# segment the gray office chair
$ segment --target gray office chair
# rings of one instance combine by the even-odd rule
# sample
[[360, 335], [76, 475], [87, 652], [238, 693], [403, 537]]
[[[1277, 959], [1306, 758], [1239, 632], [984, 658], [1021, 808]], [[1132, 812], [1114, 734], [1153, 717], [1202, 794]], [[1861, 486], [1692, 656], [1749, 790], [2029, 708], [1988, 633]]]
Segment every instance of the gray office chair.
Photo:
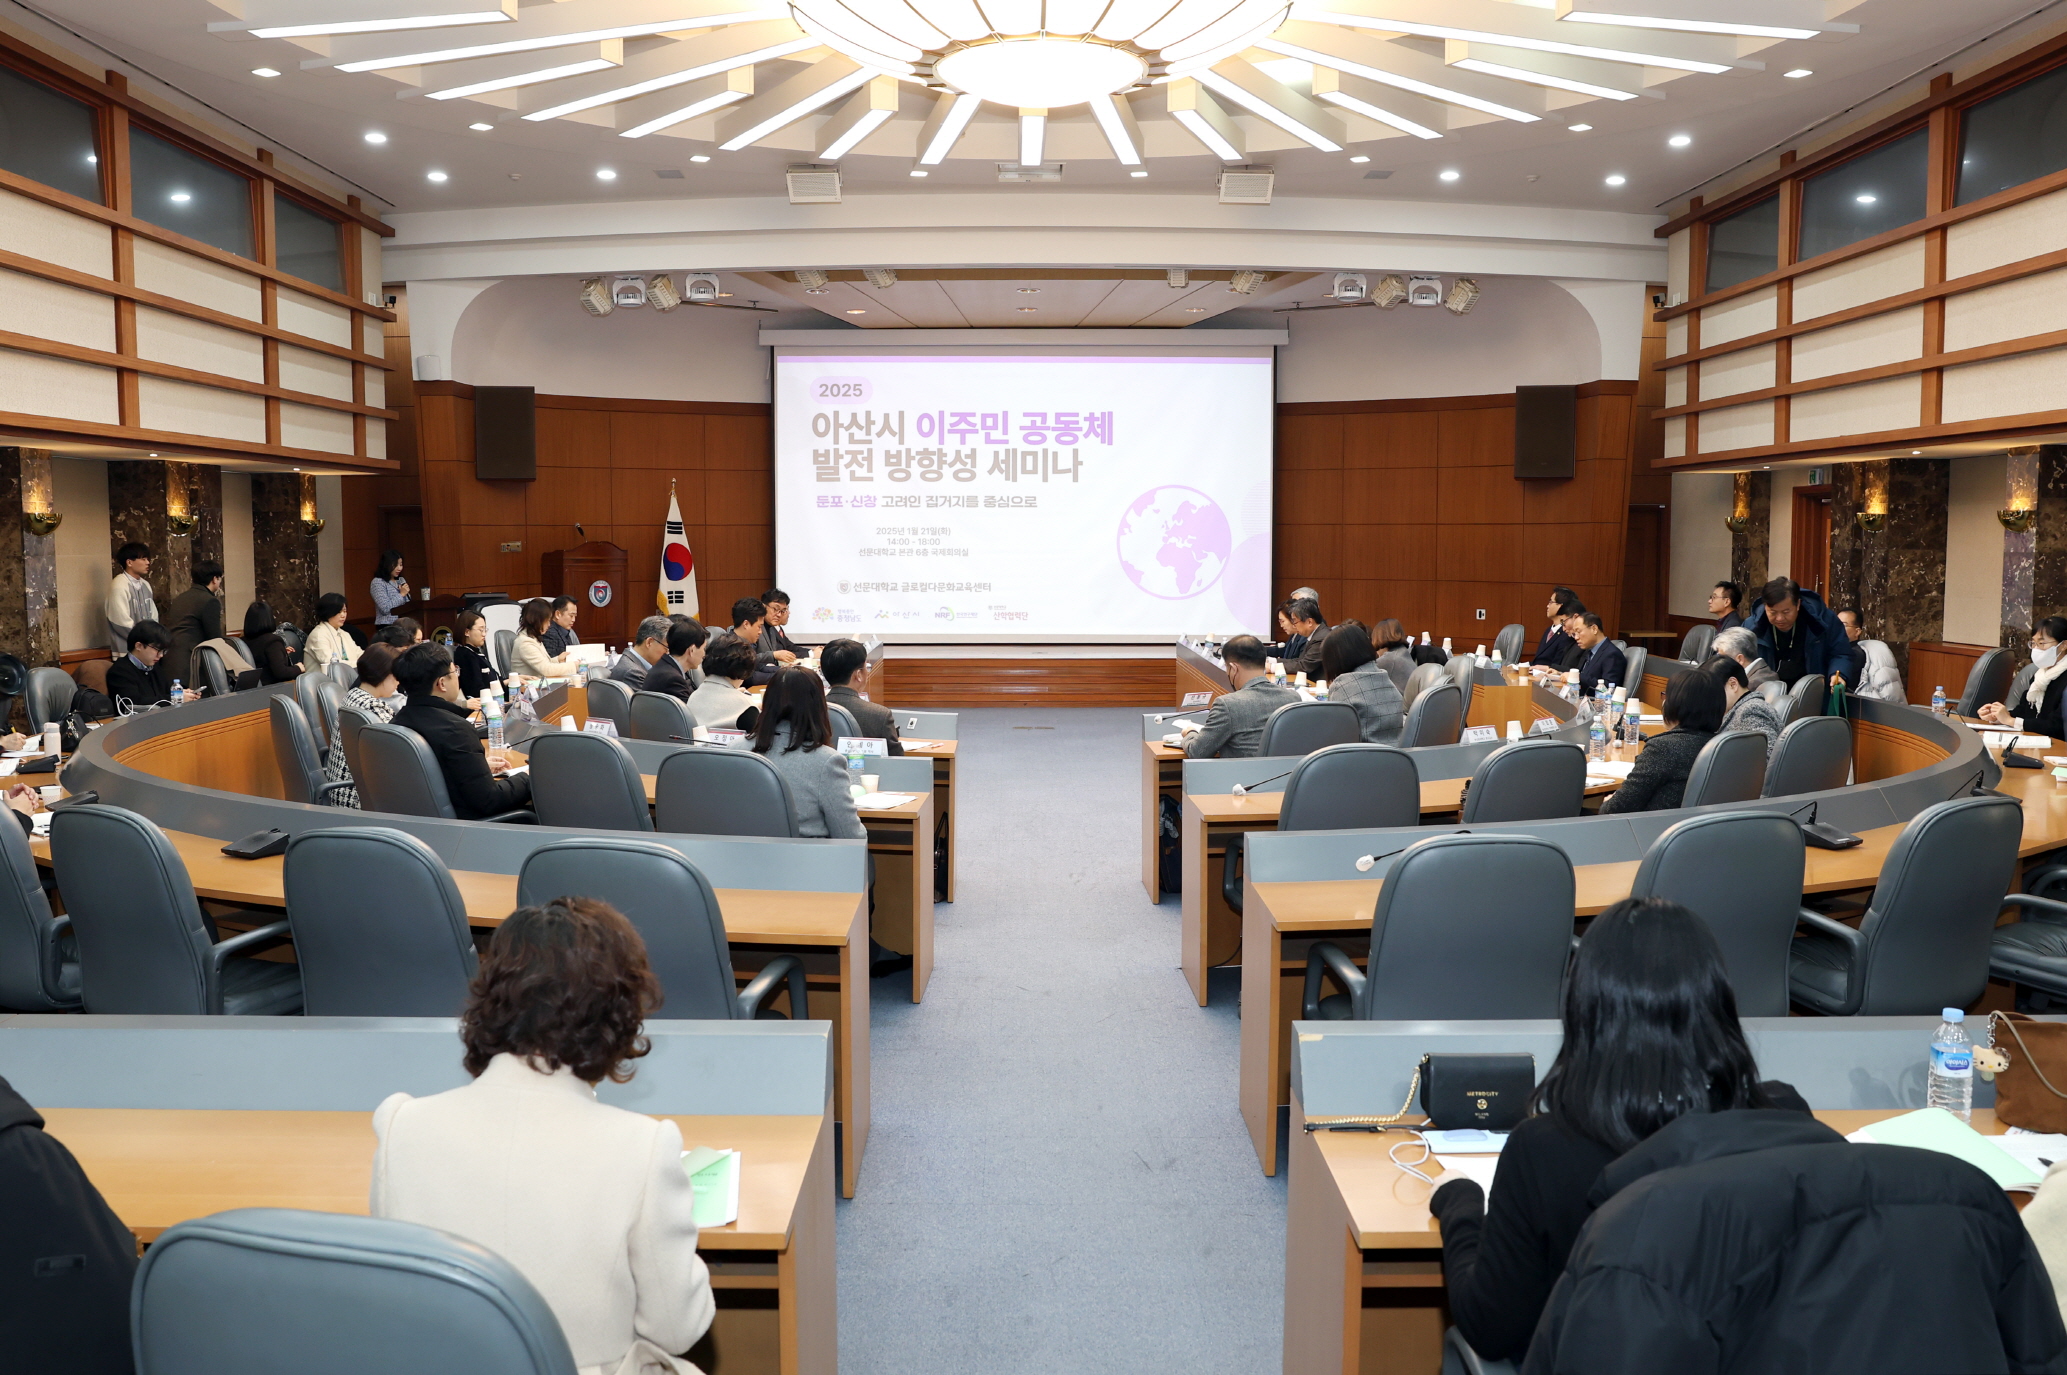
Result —
[[866, 738], [858, 722], [849, 710], [840, 704], [827, 702], [827, 714], [836, 740], [841, 737], [854, 738]]
[[463, 1008], [476, 967], [476, 951], [463, 900], [447, 867], [423, 842], [403, 832], [385, 827], [343, 827], [302, 832], [290, 842], [284, 861], [284, 885], [288, 919], [302, 973], [306, 1016], [456, 1018]]
[[185, 866], [162, 832], [148, 820], [128, 810], [95, 803], [65, 807], [52, 817], [51, 842], [55, 871], [78, 945], [83, 1009], [92, 1014], [189, 1015], [284, 1015], [299, 1011], [303, 1001], [297, 966], [246, 957], [289, 938], [288, 922], [277, 919], [223, 941], [212, 918], [201, 908]]
[[1677, 656], [1680, 661], [1698, 664], [1710, 657], [1716, 631], [1713, 625], [1699, 625], [1690, 629], [1682, 639]]
[[528, 742], [533, 807], [541, 825], [604, 830], [649, 831], [653, 828], [644, 782], [636, 763], [620, 741], [598, 734], [547, 731]]
[[666, 1019], [743, 1020], [781, 1017], [768, 1008], [777, 993], [787, 988], [794, 1020], [809, 1020], [806, 969], [797, 955], [778, 955], [768, 960], [743, 989], [738, 986], [718, 900], [703, 873], [676, 851], [651, 841], [595, 837], [555, 842], [530, 854], [519, 874], [518, 903], [535, 906], [564, 895], [600, 899], [622, 913], [639, 932], [664, 995], [662, 1006], [650, 1016]]
[[655, 830], [682, 834], [797, 837], [795, 809], [787, 782], [767, 759], [746, 749], [706, 747], [684, 750], [666, 757], [657, 771], [655, 789]]
[[1977, 716], [1980, 706], [2005, 700], [2015, 669], [2013, 658], [2009, 650], [2002, 648], [1991, 648], [1978, 658], [1971, 669], [1956, 706], [1956, 714], [1967, 717]]
[[505, 629], [497, 629], [491, 635], [491, 649], [494, 665], [499, 673], [506, 678], [510, 672], [510, 658], [517, 635], [516, 631]]
[[[392, 724], [374, 723], [361, 726], [357, 733], [358, 758], [347, 755], [363, 810], [448, 819], [458, 819], [441, 770], [424, 741], [415, 732]], [[537, 821], [530, 809], [516, 809], [480, 819], [526, 823]]]
[[1469, 780], [1459, 821], [1464, 825], [1577, 817], [1582, 811], [1587, 766], [1586, 751], [1574, 742], [1539, 738], [1506, 745], [1485, 758]]
[[283, 622], [276, 625], [276, 631], [291, 652], [298, 654], [305, 645], [306, 635], [297, 625]]
[[359, 775], [358, 735], [365, 725], [380, 724], [378, 718], [348, 702], [339, 707], [337, 733], [339, 747], [343, 749], [348, 772], [355, 780]]
[[325, 666], [325, 671], [329, 677], [347, 692], [358, 683], [358, 675], [355, 661], [334, 660]]
[[1794, 1002], [1829, 1015], [1934, 1015], [1944, 1007], [1969, 1005], [1980, 995], [1988, 976], [1995, 923], [2014, 879], [2023, 815], [2017, 799], [1993, 794], [1933, 804], [1911, 820], [1891, 847], [1866, 914], [1857, 931], [1807, 909], [1799, 913], [1804, 929], [1790, 948], [1790, 989]]
[[1504, 665], [1513, 665], [1521, 654], [1526, 630], [1525, 626], [1519, 623], [1510, 623], [1503, 626], [1496, 636], [1493, 646], [1493, 651], [1499, 654]]
[[[194, 655], [194, 660], [201, 683], [211, 696], [223, 696], [232, 692], [233, 672], [224, 663], [219, 653], [211, 646], [204, 645], [197, 648]], [[236, 671], [242, 672], [243, 665], [239, 665]]]
[[11, 819], [0, 818], [0, 909], [0, 1008], [20, 1012], [76, 1011], [80, 1006], [80, 973], [75, 951], [69, 949], [70, 918], [53, 914], [26, 837]]
[[1445, 666], [1433, 664], [1418, 664], [1411, 672], [1402, 693], [1403, 701], [1403, 710], [1410, 709], [1420, 696], [1433, 686], [1448, 681], [1448, 674]]
[[1647, 666], [1649, 649], [1641, 646], [1625, 651], [1626, 666], [1623, 685], [1627, 688], [1629, 698], [1641, 700], [1643, 679]]
[[632, 738], [631, 711], [634, 690], [622, 681], [605, 678], [591, 681], [587, 684], [588, 715], [592, 718], [600, 718], [612, 722], [620, 738]]
[[284, 694], [274, 694], [269, 701], [270, 728], [275, 759], [289, 801], [327, 806], [335, 794], [352, 786], [350, 782], [330, 782], [325, 779], [323, 761], [307, 717], [295, 699]]
[[1361, 726], [1354, 707], [1345, 702], [1298, 701], [1274, 709], [1265, 722], [1258, 751], [1259, 757], [1300, 757], [1329, 746], [1357, 742], [1361, 737]]
[[1689, 771], [1681, 805], [1686, 808], [1752, 800], [1761, 796], [1767, 765], [1766, 737], [1759, 731], [1733, 730], [1718, 733], [1702, 747]]
[[321, 695], [321, 687], [329, 681], [324, 675], [305, 673], [294, 678], [293, 699], [300, 707], [311, 728], [320, 759], [325, 759], [334, 742], [331, 727], [335, 712], [326, 712]]
[[444, 1372], [495, 1372], [499, 1375], [576, 1375], [568, 1341], [546, 1301], [510, 1262], [469, 1240], [408, 1221], [322, 1212], [258, 1208], [233, 1210], [178, 1223], [164, 1232], [140, 1261], [130, 1297], [136, 1375], [271, 1375], [288, 1368], [298, 1375], [440, 1375]]
[[1476, 656], [1468, 651], [1454, 654], [1446, 666], [1452, 682], [1458, 687], [1460, 694], [1460, 713], [1468, 718], [1474, 687], [1474, 676], [1476, 669]]
[[[1560, 991], [1572, 937], [1575, 882], [1571, 862], [1559, 847], [1529, 836], [1446, 834], [1419, 842], [1403, 852], [1385, 877], [1372, 922], [1368, 974], [1333, 942], [1318, 942], [1308, 954], [1303, 1003], [1305, 1020], [1551, 1019], [1559, 1015]], [[1332, 976], [1348, 994], [1321, 998], [1324, 974]]]
[[43, 667], [31, 670], [24, 699], [24, 708], [32, 731], [39, 732], [48, 724], [60, 720], [69, 710], [79, 684], [63, 668]]
[[1668, 899], [1689, 908], [1706, 922], [1721, 948], [1740, 1016], [1785, 1017], [1789, 1009], [1789, 955], [1801, 907], [1805, 846], [1798, 822], [1780, 813], [1734, 811], [1691, 817], [1672, 826], [1652, 843], [1640, 864], [1631, 891], [1631, 897]]
[[1787, 686], [1777, 680], [1770, 680], [1754, 690], [1773, 705], [1784, 707], [1789, 700]]
[[1822, 716], [1825, 712], [1827, 692], [1827, 679], [1821, 674], [1805, 674], [1788, 690], [1783, 718], [1786, 723]]
[[630, 738], [655, 741], [686, 740], [693, 738], [695, 721], [686, 703], [671, 695], [641, 690], [632, 695], [629, 714]]
[[[2067, 998], [2067, 903], [2023, 893], [2006, 894], [2004, 903], [2024, 909], [2021, 921], [1996, 927], [1991, 939], [1990, 976], [2017, 985], [2016, 1011], [2057, 1013]], [[2026, 886], [2037, 886], [2027, 873]]]
[[1454, 683], [1444, 682], [1431, 687], [1420, 695], [1407, 710], [1399, 744], [1404, 748], [1457, 744], [1461, 736], [1463, 717], [1462, 695]]
[[243, 661], [241, 668], [233, 664], [226, 665], [233, 673], [257, 667], [254, 655], [241, 636], [233, 635], [224, 637]]
[[1779, 797], [1846, 787], [1851, 767], [1851, 725], [1845, 718], [1813, 716], [1795, 721], [1782, 730], [1768, 760], [1761, 797]]
[[[1400, 828], [1420, 824], [1419, 776], [1411, 757], [1397, 747], [1368, 743], [1348, 743], [1330, 746], [1307, 755], [1290, 773], [1279, 804], [1278, 831]], [[1228, 839], [1223, 868], [1222, 896], [1236, 913], [1243, 911], [1244, 834], [1236, 833]]]

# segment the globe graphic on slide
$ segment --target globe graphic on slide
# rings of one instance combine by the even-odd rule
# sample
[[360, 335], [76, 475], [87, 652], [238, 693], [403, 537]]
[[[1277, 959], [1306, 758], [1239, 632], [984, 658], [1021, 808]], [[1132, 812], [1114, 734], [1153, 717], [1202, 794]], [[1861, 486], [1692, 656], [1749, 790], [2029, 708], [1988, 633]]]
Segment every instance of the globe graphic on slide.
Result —
[[1214, 587], [1227, 566], [1232, 541], [1229, 521], [1219, 505], [1203, 493], [1186, 486], [1162, 486], [1143, 493], [1130, 504], [1120, 522], [1117, 539], [1118, 558], [1127, 575], [1142, 591], [1163, 599], [1188, 599]]

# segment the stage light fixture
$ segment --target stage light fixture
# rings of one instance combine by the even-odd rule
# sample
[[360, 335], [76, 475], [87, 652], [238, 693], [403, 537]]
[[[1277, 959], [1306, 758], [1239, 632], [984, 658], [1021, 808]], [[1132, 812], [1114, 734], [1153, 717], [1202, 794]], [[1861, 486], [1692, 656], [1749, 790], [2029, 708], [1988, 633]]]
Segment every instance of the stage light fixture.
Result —
[[806, 269], [793, 272], [792, 276], [798, 284], [808, 289], [823, 289], [831, 279], [826, 271], [814, 269]]
[[1453, 282], [1449, 292], [1442, 305], [1454, 315], [1461, 316], [1470, 312], [1481, 294], [1481, 288], [1475, 280], [1467, 278], [1458, 278]]
[[1187, 268], [1171, 268], [1166, 270], [1166, 281], [1169, 287], [1176, 289], [1183, 289], [1189, 287], [1189, 273]]
[[1261, 271], [1244, 269], [1235, 271], [1230, 279], [1229, 290], [1233, 294], [1251, 295], [1267, 278], [1267, 274]]
[[646, 285], [643, 278], [636, 276], [618, 276], [612, 279], [610, 294], [613, 306], [619, 308], [642, 308], [646, 303]]
[[648, 279], [646, 286], [646, 301], [658, 312], [665, 313], [681, 306], [683, 297], [676, 287], [672, 276], [668, 274], [658, 274]]
[[878, 289], [886, 289], [897, 284], [898, 278], [896, 270], [883, 268], [865, 268], [864, 275], [870, 285]]
[[1406, 302], [1411, 307], [1436, 307], [1443, 303], [1443, 287], [1440, 277], [1416, 275], [1408, 278]]
[[606, 316], [614, 310], [610, 292], [601, 277], [585, 279], [581, 285], [579, 298], [583, 309], [593, 316]]
[[1370, 295], [1365, 275], [1356, 273], [1336, 273], [1329, 296], [1338, 301], [1348, 303], [1358, 303], [1368, 300]]
[[720, 294], [720, 281], [714, 273], [694, 273], [686, 277], [684, 285], [684, 298], [690, 303], [703, 305], [715, 303]]
[[1389, 310], [1397, 306], [1407, 299], [1408, 291], [1405, 279], [1400, 274], [1388, 274], [1381, 279], [1371, 296], [1372, 303], [1385, 310]]

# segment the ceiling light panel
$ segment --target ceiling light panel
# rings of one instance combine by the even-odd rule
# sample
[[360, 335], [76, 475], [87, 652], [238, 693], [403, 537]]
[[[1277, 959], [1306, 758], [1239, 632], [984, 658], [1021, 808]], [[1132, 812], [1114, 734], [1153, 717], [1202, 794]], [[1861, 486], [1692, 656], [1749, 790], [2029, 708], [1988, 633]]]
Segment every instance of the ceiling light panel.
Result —
[[[1447, 46], [1459, 54], [1447, 57], [1447, 64], [1457, 69], [1596, 98], [1623, 101], [1636, 99], [1639, 93], [1553, 72], [1537, 70], [1532, 67], [1469, 54], [1487, 51], [1485, 45], [1452, 43]], [[1547, 55], [1531, 54], [1539, 58]]]
[[538, 103], [522, 117], [532, 122], [562, 117], [664, 91], [740, 67], [799, 53], [819, 45], [817, 41], [786, 19], [738, 25], [678, 42], [668, 42], [640, 53], [611, 77], [534, 94], [527, 103]]
[[758, 95], [721, 119], [718, 134], [721, 148], [727, 152], [743, 148], [861, 87], [877, 74], [842, 55], [835, 54], [806, 69], [766, 94]]
[[899, 102], [899, 84], [894, 77], [883, 75], [869, 79], [818, 132], [818, 159], [829, 162], [837, 161], [853, 149], [896, 113]]
[[1393, 34], [1489, 43], [1630, 64], [1717, 75], [1739, 65], [1759, 69], [1763, 64], [1735, 57], [1735, 45], [1726, 39], [1560, 23], [1543, 10], [1496, 0], [1311, 0], [1294, 6], [1294, 17]]
[[1316, 66], [1313, 71], [1312, 88], [1315, 99], [1375, 121], [1407, 135], [1426, 140], [1443, 137], [1442, 129], [1448, 126], [1445, 107], [1435, 102], [1335, 69]]
[[903, 0], [844, 0], [845, 7], [891, 39], [918, 49], [939, 49], [952, 41], [954, 36], [945, 32]]
[[1425, 54], [1379, 39], [1344, 33], [1321, 24], [1293, 21], [1256, 45], [1264, 50], [1295, 57], [1425, 97], [1523, 123], [1540, 121], [1541, 113], [1521, 107], [1529, 102], [1542, 109], [1541, 92], [1473, 74], [1457, 72]]
[[1124, 166], [1138, 167], [1143, 161], [1142, 137], [1127, 99], [1123, 96], [1108, 95], [1093, 100], [1089, 106], [1116, 159]]
[[1857, 32], [1856, 24], [1831, 24], [1824, 21], [1822, 0], [1556, 0], [1554, 11], [1557, 20], [1693, 33], [1781, 39], [1813, 39], [1825, 31]]
[[745, 0], [682, 0], [668, 17], [645, 22], [598, 28], [588, 7], [574, 3], [525, 7], [515, 24], [481, 31], [482, 41], [448, 42], [431, 46], [378, 36], [348, 37], [331, 42], [331, 56], [302, 61], [302, 68], [332, 67], [351, 73], [385, 71], [513, 53], [541, 51], [584, 43], [679, 33], [780, 16], [778, 7]]
[[1208, 71], [1196, 72], [1195, 79], [1208, 90], [1260, 117], [1311, 146], [1326, 152], [1341, 152], [1346, 135], [1337, 119], [1307, 98], [1295, 92], [1240, 58], [1228, 58]]
[[[455, 65], [436, 73], [443, 80], [451, 83], [425, 92], [425, 98], [440, 101], [472, 97], [619, 68], [622, 64], [622, 40], [612, 40], [594, 46], [599, 51], [578, 56], [562, 51], [545, 54], [528, 54]], [[492, 74], [499, 67], [502, 74]]]
[[[256, 38], [289, 38], [390, 32], [511, 22], [518, 16], [518, 0], [469, 0], [465, 3], [440, 4], [435, 0], [332, 0], [328, 5], [312, 5], [303, 0], [249, 0], [240, 20], [211, 22], [207, 27], [211, 33], [247, 33]], [[329, 18], [311, 19], [310, 10], [330, 10]]]
[[743, 65], [684, 87], [670, 88], [664, 92], [619, 103], [613, 113], [622, 137], [639, 138], [666, 131], [751, 97], [755, 90], [754, 68]]
[[1135, 40], [1142, 47], [1160, 50], [1166, 62], [1179, 62], [1245, 38], [1260, 29], [1266, 32], [1281, 21], [1290, 8], [1288, 0], [1244, 0], [1206, 25], [1196, 27], [1200, 18], [1214, 14], [1211, 6], [1176, 4], [1165, 18], [1152, 25]]
[[1217, 103], [1194, 79], [1186, 77], [1169, 81], [1163, 87], [1164, 110], [1212, 153], [1224, 161], [1237, 162], [1246, 160], [1245, 140], [1240, 130]]
[[1019, 162], [1022, 167], [1038, 167], [1044, 160], [1046, 129], [1048, 113], [1045, 109], [1021, 108], [1019, 112]]
[[919, 139], [919, 163], [924, 167], [936, 166], [944, 161], [981, 105], [980, 99], [967, 93], [941, 92], [935, 99], [934, 105]]

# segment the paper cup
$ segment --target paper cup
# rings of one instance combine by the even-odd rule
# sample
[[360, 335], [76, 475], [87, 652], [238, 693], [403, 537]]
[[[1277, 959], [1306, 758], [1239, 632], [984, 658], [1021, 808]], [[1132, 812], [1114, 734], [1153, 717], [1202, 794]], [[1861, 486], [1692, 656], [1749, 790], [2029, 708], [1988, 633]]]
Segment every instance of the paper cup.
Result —
[[862, 774], [861, 782], [867, 794], [873, 794], [880, 791], [880, 775]]

